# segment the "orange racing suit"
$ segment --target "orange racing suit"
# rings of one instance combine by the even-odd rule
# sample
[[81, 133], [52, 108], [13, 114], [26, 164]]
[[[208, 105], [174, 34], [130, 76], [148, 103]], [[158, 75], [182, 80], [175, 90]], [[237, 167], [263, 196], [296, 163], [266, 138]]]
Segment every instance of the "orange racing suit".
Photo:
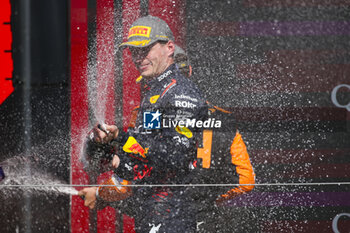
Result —
[[[194, 197], [197, 203], [197, 222], [201, 223], [199, 232], [209, 232], [213, 231], [226, 232], [230, 232], [225, 225], [228, 221], [223, 224], [219, 224], [218, 218], [222, 217], [220, 206], [224, 205], [225, 201], [251, 191], [254, 187], [255, 181], [255, 174], [244, 142], [241, 135], [237, 129], [237, 124], [231, 112], [225, 110], [209, 104], [210, 116], [222, 121], [222, 126], [218, 129], [203, 130], [202, 141], [197, 151], [197, 159], [193, 164], [195, 168], [197, 177], [193, 183], [205, 185], [198, 187]], [[237, 216], [233, 216], [229, 221], [236, 218], [235, 221], [239, 221]], [[226, 184], [236, 184], [238, 185], [229, 186]]]

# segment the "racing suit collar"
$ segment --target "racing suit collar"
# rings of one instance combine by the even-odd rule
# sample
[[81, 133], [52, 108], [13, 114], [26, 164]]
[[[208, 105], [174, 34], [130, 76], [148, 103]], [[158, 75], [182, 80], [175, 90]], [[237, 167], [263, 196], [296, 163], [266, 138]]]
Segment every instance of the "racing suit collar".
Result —
[[168, 80], [171, 76], [172, 77], [174, 76], [170, 74], [175, 74], [175, 73], [177, 70], [176, 64], [174, 63], [170, 65], [163, 73], [156, 77], [152, 79], [147, 82], [147, 86], [151, 87], [155, 85], [156, 85], [164, 80]]

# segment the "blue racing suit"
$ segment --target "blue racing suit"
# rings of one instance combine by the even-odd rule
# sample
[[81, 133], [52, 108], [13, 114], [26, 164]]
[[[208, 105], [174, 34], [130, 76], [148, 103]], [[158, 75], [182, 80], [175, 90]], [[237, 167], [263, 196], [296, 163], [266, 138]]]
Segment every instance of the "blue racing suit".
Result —
[[135, 210], [135, 218], [136, 232], [148, 232], [152, 229], [158, 229], [158, 232], [194, 232], [196, 225], [194, 219], [195, 213], [191, 208], [191, 195], [192, 189], [182, 186], [165, 186], [168, 185], [191, 183], [192, 178], [190, 165], [196, 156], [197, 135], [201, 133], [201, 129], [194, 124], [184, 125], [177, 125], [180, 121], [185, 122], [188, 118], [193, 123], [197, 121], [204, 121], [207, 117], [208, 110], [207, 105], [201, 93], [191, 80], [183, 76], [174, 63], [160, 75], [146, 83], [143, 100], [142, 100], [134, 128], [120, 134], [115, 141], [119, 146], [118, 153], [120, 160], [120, 165], [115, 171], [116, 175], [137, 184], [158, 185], [154, 187], [145, 186], [133, 188], [133, 196], [128, 199]]

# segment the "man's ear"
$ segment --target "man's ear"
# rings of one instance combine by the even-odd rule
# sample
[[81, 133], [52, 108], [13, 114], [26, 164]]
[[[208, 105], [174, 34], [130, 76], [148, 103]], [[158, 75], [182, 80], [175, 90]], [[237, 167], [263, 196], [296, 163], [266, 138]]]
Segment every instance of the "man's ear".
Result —
[[168, 55], [169, 57], [173, 57], [175, 49], [175, 44], [174, 42], [170, 40], [166, 45], [167, 45], [168, 51], [169, 52]]

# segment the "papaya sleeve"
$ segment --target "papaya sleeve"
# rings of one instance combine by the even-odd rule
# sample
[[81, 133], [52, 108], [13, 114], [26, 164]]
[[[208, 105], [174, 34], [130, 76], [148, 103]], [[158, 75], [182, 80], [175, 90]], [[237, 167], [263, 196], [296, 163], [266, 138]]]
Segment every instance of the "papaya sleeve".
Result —
[[255, 175], [246, 146], [240, 133], [239, 134], [238, 130], [233, 141], [230, 148], [231, 160], [232, 164], [236, 166], [236, 172], [239, 177], [239, 185], [219, 197], [219, 201], [231, 199], [236, 197], [242, 194], [249, 192], [254, 188], [255, 180]]

